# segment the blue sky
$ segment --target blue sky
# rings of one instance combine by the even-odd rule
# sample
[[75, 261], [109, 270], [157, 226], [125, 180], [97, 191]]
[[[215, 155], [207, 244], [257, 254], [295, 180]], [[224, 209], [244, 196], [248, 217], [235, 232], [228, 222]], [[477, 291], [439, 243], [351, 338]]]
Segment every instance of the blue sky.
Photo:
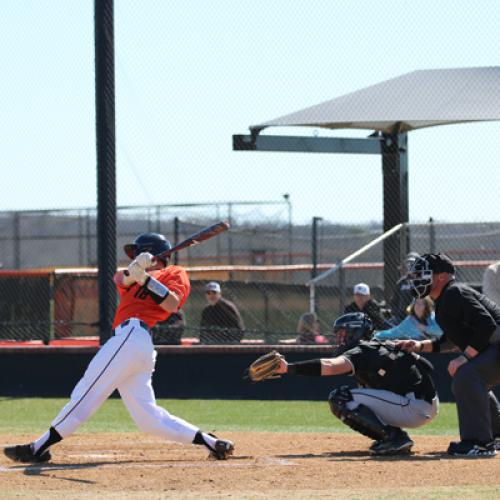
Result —
[[[305, 1], [274, 0], [243, 2], [224, 0], [182, 2], [115, 0], [117, 155], [117, 192], [119, 205], [268, 200], [280, 200], [283, 193], [290, 193], [295, 221], [304, 222], [317, 215], [338, 223], [382, 220], [382, 183], [380, 159], [366, 156], [244, 153], [231, 151], [231, 134], [247, 132], [247, 127], [417, 69], [498, 65], [500, 3], [490, 0], [471, 4], [453, 1]], [[0, 100], [3, 180], [0, 187], [0, 210], [95, 206], [96, 200], [94, 82], [93, 2], [89, 0], [6, 0], [0, 20], [1, 59]], [[423, 222], [431, 216], [440, 221], [497, 221], [500, 201], [499, 141], [500, 123], [456, 125], [410, 133], [410, 220]], [[336, 130], [335, 135], [346, 136], [354, 133]], [[305, 130], [306, 135], [325, 132]]]

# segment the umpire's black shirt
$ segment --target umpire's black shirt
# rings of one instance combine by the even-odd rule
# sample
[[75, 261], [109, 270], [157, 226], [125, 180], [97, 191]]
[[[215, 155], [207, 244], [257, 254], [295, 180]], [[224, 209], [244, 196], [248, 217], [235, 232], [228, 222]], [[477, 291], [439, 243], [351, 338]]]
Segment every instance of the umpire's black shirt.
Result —
[[443, 289], [435, 304], [435, 312], [436, 320], [444, 333], [441, 338], [433, 341], [433, 351], [439, 351], [442, 343], [448, 340], [463, 350], [469, 345], [481, 353], [489, 344], [490, 337], [500, 323], [500, 308], [484, 295], [466, 285], [451, 280]]

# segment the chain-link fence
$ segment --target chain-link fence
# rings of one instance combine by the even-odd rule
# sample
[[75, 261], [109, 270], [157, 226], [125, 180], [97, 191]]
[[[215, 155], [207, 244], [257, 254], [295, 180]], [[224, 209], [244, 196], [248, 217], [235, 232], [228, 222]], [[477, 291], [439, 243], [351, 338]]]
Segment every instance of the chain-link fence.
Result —
[[[362, 282], [370, 285], [372, 297], [384, 303], [384, 273], [382, 241], [371, 247], [323, 279], [321, 274], [378, 238], [383, 231], [375, 226], [338, 226], [325, 223], [317, 233], [317, 242], [311, 242], [311, 226], [292, 226], [292, 245], [286, 239], [289, 229], [286, 224], [272, 226], [270, 222], [261, 226], [246, 221], [222, 237], [197, 247], [196, 253], [181, 256], [181, 264], [188, 268], [192, 282], [192, 291], [181, 318], [174, 317], [170, 324], [159, 325], [155, 331], [155, 342], [167, 344], [187, 343], [270, 342], [296, 342], [299, 319], [304, 314], [312, 310], [317, 314], [323, 338], [328, 341], [332, 322], [352, 300], [352, 289], [355, 284]], [[24, 340], [58, 341], [99, 336], [98, 320], [97, 277], [96, 271], [58, 269], [31, 271], [0, 270], [0, 337], [3, 341]], [[457, 264], [457, 278], [480, 288], [485, 266], [500, 259], [500, 223], [442, 224], [431, 222], [424, 224], [413, 224], [403, 227], [409, 242], [409, 250], [417, 252], [441, 251], [451, 256]], [[243, 326], [239, 328], [224, 324], [204, 338], [200, 334], [203, 312], [208, 305], [205, 287], [210, 280], [220, 283], [222, 297], [235, 304], [241, 317]], [[54, 250], [46, 247], [45, 263], [55, 263]], [[207, 220], [185, 226], [186, 233], [199, 229]], [[129, 219], [138, 226], [129, 227], [130, 236], [135, 235], [134, 229], [144, 228], [133, 216]], [[312, 302], [310, 280], [313, 275], [318, 275]], [[404, 255], [401, 261], [388, 263], [404, 272]], [[317, 252], [316, 265], [313, 269], [311, 253], [313, 247]], [[257, 245], [264, 257], [261, 261], [254, 258]], [[57, 238], [51, 242], [55, 248], [66, 240]], [[166, 223], [148, 228], [164, 230]], [[233, 248], [233, 265], [229, 257], [228, 249]], [[129, 241], [129, 236], [121, 234], [122, 241]], [[392, 302], [386, 301], [385, 306], [389, 310]], [[232, 248], [228, 243], [229, 234], [232, 238]], [[288, 265], [289, 247], [291, 260]]]
[[[117, 211], [117, 261], [124, 264], [126, 257], [123, 251], [123, 245], [130, 242], [140, 233], [148, 231], [163, 233], [174, 243], [182, 240], [191, 234], [219, 220], [227, 220], [234, 226], [232, 231], [199, 246], [187, 249], [176, 257], [185, 265], [202, 265], [228, 263], [256, 264], [261, 263], [292, 264], [292, 239], [291, 206], [289, 201], [233, 202], [213, 204], [167, 205], [128, 207], [120, 207]], [[4, 269], [20, 269], [68, 266], [72, 267], [97, 266], [96, 209], [82, 209], [0, 212], [0, 262]]]
[[[198, 2], [113, 2], [95, 2], [7, 2], [0, 20], [3, 47], [2, 106], [3, 209], [90, 206], [71, 210], [0, 211], [0, 338], [56, 340], [98, 335], [96, 277], [91, 272], [65, 273], [63, 269], [97, 267], [97, 204], [101, 210], [99, 239], [108, 250], [115, 241], [114, 203], [135, 205], [117, 208], [116, 259], [119, 265], [127, 264], [122, 247], [144, 231], [162, 232], [174, 243], [217, 220], [229, 220], [232, 230], [177, 255], [172, 260], [191, 269], [193, 292], [185, 307], [185, 320], [171, 336], [197, 339], [205, 299], [203, 285], [213, 279], [222, 283], [223, 294], [238, 306], [245, 326], [243, 340], [294, 339], [301, 314], [315, 310], [324, 333], [350, 300], [353, 284], [368, 283], [374, 297], [390, 306], [389, 278], [402, 274], [403, 255], [383, 259], [383, 243], [374, 246], [316, 284], [312, 294], [308, 281], [347, 258], [382, 234], [382, 228], [406, 220], [422, 220], [432, 214], [447, 221], [482, 221], [496, 218], [499, 179], [495, 149], [498, 70], [494, 67], [439, 71], [451, 58], [432, 48], [441, 43], [428, 34], [425, 9], [410, 16], [405, 9], [393, 9], [387, 27], [376, 32], [378, 64], [373, 64], [373, 16], [381, 11], [374, 2], [364, 9], [334, 9], [325, 1], [313, 6], [303, 2], [276, 3]], [[431, 222], [409, 226], [402, 249], [417, 251], [446, 251], [458, 264], [458, 278], [479, 287], [487, 263], [500, 259], [499, 223], [442, 224]], [[344, 96], [361, 95], [365, 94], [373, 122], [347, 116], [346, 123], [328, 119], [310, 123], [313, 127], [265, 128], [259, 138], [285, 134], [285, 148], [305, 153], [235, 152], [230, 138], [259, 123]], [[389, 92], [388, 102], [402, 105], [393, 117], [384, 105], [383, 82], [407, 72], [435, 67], [435, 86], [413, 85], [410, 92]], [[444, 89], [455, 87], [446, 104], [456, 103], [456, 125], [406, 132], [418, 114], [420, 124], [446, 123], [438, 97]], [[455, 66], [467, 66], [470, 41], [466, 30], [455, 30]], [[110, 251], [99, 254], [105, 284], [114, 264]], [[394, 44], [393, 28], [397, 24], [399, 33], [415, 33], [420, 51], [408, 36]], [[377, 129], [347, 130], [328, 127], [369, 123]], [[317, 151], [360, 150], [367, 154], [321, 154]], [[484, 22], [483, 32], [496, 34], [496, 24]], [[464, 123], [484, 119], [484, 107], [493, 110], [486, 123]], [[450, 9], [444, 7], [436, 14], [446, 20]], [[212, 200], [216, 203], [184, 204], [189, 200]], [[379, 88], [379, 96], [361, 90]], [[108, 29], [102, 38], [95, 25]], [[277, 197], [276, 201], [242, 201]], [[103, 303], [112, 303], [106, 291]], [[409, 62], [409, 49], [416, 54]]]

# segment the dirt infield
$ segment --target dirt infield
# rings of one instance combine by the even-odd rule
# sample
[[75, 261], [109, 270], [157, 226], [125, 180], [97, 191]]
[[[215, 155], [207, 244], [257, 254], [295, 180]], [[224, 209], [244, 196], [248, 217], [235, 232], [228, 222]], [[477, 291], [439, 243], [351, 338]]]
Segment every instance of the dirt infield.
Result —
[[[261, 498], [271, 496], [275, 498], [321, 498], [331, 497], [380, 498], [413, 497], [461, 495], [489, 498], [500, 495], [499, 457], [484, 459], [455, 459], [443, 455], [450, 438], [417, 436], [413, 454], [408, 457], [371, 458], [366, 452], [370, 442], [367, 438], [351, 434], [247, 433], [229, 433], [228, 437], [236, 442], [236, 454], [229, 461], [208, 461], [202, 447], [176, 445], [142, 434], [122, 434], [85, 434], [74, 436], [54, 448], [52, 462], [48, 464], [27, 466], [10, 462], [3, 455], [0, 459], [0, 497], [5, 498], [21, 497], [44, 498], [64, 494], [71, 498], [87, 498], [102, 495], [117, 498], [155, 498], [172, 497], [191, 498], [214, 497]], [[34, 436], [0, 435], [0, 445], [25, 442]]]

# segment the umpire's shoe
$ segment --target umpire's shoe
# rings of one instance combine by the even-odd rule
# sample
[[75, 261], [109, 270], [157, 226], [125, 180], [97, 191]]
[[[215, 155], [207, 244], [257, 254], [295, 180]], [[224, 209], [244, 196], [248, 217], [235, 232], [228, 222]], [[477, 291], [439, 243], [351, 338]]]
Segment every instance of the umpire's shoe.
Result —
[[51, 453], [47, 450], [39, 455], [33, 453], [32, 448], [30, 443], [25, 445], [17, 445], [4, 448], [4, 454], [10, 459], [14, 461], [25, 463], [41, 463], [49, 461], [51, 458]]
[[214, 449], [210, 450], [209, 459], [216, 460], [226, 460], [231, 455], [233, 455], [234, 451], [234, 443], [228, 440], [217, 439], [215, 443]]
[[496, 455], [496, 451], [494, 442], [488, 443], [483, 443], [473, 440], [464, 440], [457, 442], [451, 442], [447, 451], [448, 455], [464, 457], [478, 458], [481, 457], [493, 457]]
[[500, 449], [500, 437], [499, 435], [495, 435], [494, 437], [493, 444], [495, 450], [499, 451]]
[[403, 455], [410, 454], [411, 448], [413, 447], [414, 443], [406, 432], [398, 428], [394, 428], [387, 440], [376, 441], [369, 449], [370, 454], [375, 456], [394, 455]]

